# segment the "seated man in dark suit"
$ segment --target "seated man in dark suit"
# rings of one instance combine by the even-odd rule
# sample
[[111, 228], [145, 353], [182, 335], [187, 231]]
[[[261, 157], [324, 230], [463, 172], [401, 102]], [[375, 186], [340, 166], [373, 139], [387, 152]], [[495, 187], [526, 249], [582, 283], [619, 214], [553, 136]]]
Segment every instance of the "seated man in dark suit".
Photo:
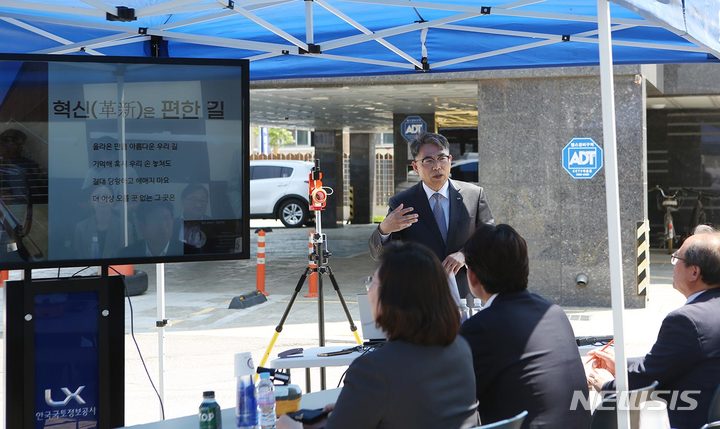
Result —
[[468, 341], [472, 350], [480, 417], [483, 425], [517, 415], [524, 410], [529, 411], [522, 428], [588, 428], [591, 414], [581, 407], [571, 407], [574, 392], [578, 391], [587, 397], [588, 391], [583, 367], [571, 325], [563, 310], [540, 296], [527, 291], [529, 268], [526, 242], [512, 227], [503, 224], [496, 226], [481, 224], [465, 245], [464, 249], [468, 280], [471, 292], [483, 302], [483, 308], [461, 326], [460, 334]]
[[126, 258], [141, 257], [178, 256], [183, 255], [183, 243], [173, 236], [173, 208], [170, 202], [144, 202], [138, 207], [137, 218], [142, 239], [126, 247], [121, 249], [118, 256]]
[[[673, 268], [673, 287], [686, 297], [686, 304], [670, 313], [663, 321], [656, 341], [649, 353], [641, 358], [628, 359], [628, 373], [629, 389], [635, 389], [649, 385], [655, 380], [659, 381], [658, 391], [666, 391], [660, 396], [668, 402], [668, 415], [672, 427], [697, 429], [706, 422], [711, 399], [720, 381], [720, 235], [716, 232], [703, 232], [690, 236], [671, 257]], [[588, 354], [593, 356], [595, 368], [588, 373], [588, 383], [598, 390], [616, 390], [613, 374], [615, 370], [614, 354], [610, 351], [593, 351]]]

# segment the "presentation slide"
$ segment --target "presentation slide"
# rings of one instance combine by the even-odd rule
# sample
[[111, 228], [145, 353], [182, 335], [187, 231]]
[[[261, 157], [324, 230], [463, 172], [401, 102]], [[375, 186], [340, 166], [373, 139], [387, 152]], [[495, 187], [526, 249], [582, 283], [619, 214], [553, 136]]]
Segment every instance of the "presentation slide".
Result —
[[86, 57], [65, 59], [27, 56], [17, 59], [0, 57], [0, 268], [9, 268], [203, 260], [237, 259], [249, 257], [247, 203], [248, 191], [248, 81], [246, 61], [115, 59], [106, 57], [98, 60]]

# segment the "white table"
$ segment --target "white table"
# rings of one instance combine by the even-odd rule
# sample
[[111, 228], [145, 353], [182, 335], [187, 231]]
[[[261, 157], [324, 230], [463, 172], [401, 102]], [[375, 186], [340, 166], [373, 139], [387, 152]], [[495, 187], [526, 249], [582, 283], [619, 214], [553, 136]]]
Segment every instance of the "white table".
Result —
[[[127, 429], [197, 429], [199, 423], [197, 414], [161, 421], [125, 427]], [[301, 397], [300, 406], [301, 409], [310, 409], [323, 408], [326, 404], [336, 402], [337, 398], [340, 394], [341, 388], [331, 389], [306, 394]], [[222, 416], [223, 428], [230, 429], [236, 427], [235, 414], [235, 408], [226, 408], [222, 410]]]
[[363, 353], [356, 351], [346, 354], [335, 356], [319, 356], [317, 354], [337, 351], [354, 347], [351, 345], [345, 345], [341, 346], [329, 346], [308, 348], [304, 349], [302, 354], [296, 355], [292, 357], [278, 358], [272, 359], [269, 364], [270, 368], [279, 369], [305, 368], [306, 372], [306, 392], [310, 392], [310, 368], [321, 367], [327, 367], [348, 366], [358, 357]]

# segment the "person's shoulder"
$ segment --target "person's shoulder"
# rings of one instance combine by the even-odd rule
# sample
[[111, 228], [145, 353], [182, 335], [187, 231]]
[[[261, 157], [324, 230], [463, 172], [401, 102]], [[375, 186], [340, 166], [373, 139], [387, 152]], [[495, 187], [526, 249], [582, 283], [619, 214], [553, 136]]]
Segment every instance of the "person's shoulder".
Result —
[[398, 193], [391, 197], [389, 201], [392, 208], [396, 207], [402, 203], [407, 205], [408, 201], [412, 202], [416, 201], [420, 191], [424, 192], [422, 189], [422, 182], [418, 182], [418, 183]]
[[404, 346], [396, 343], [398, 341], [386, 341], [372, 350], [364, 353], [353, 361], [353, 366], [367, 369], [377, 371], [387, 367], [393, 361], [397, 360], [401, 362], [402, 360], [407, 358], [408, 352]]
[[483, 188], [477, 184], [451, 179], [450, 182], [450, 187], [454, 189], [457, 192], [461, 194], [466, 198], [473, 198], [471, 197], [480, 198], [483, 196], [484, 192]]
[[465, 353], [470, 354], [471, 350], [470, 346], [468, 342], [462, 335], [458, 335], [452, 343], [448, 347], [456, 353], [461, 354]]
[[720, 324], [720, 290], [710, 290], [697, 297], [693, 302], [684, 305], [668, 313], [665, 319], [666, 322], [678, 322], [683, 319], [687, 319], [691, 321], [704, 320], [718, 320]]

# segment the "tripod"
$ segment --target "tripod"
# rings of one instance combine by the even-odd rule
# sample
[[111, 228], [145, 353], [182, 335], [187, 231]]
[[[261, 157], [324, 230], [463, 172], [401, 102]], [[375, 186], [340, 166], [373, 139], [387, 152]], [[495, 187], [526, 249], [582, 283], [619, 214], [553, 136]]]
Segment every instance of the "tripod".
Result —
[[[289, 314], [292, 307], [308, 275], [314, 272], [318, 272], [318, 313], [319, 335], [319, 346], [325, 346], [323, 286], [323, 275], [327, 274], [339, 299], [355, 339], [358, 344], [362, 343], [353, 320], [328, 261], [331, 254], [327, 249], [327, 237], [322, 231], [320, 210], [315, 210], [316, 231], [312, 237], [312, 251], [309, 255], [310, 262], [314, 262], [314, 267], [308, 265], [298, 282], [270, 342], [264, 354], [259, 366], [264, 366]], [[326, 389], [326, 374], [325, 367], [320, 367], [320, 381], [322, 390]], [[309, 387], [309, 376], [306, 385]], [[309, 375], [309, 368], [306, 373]]]

